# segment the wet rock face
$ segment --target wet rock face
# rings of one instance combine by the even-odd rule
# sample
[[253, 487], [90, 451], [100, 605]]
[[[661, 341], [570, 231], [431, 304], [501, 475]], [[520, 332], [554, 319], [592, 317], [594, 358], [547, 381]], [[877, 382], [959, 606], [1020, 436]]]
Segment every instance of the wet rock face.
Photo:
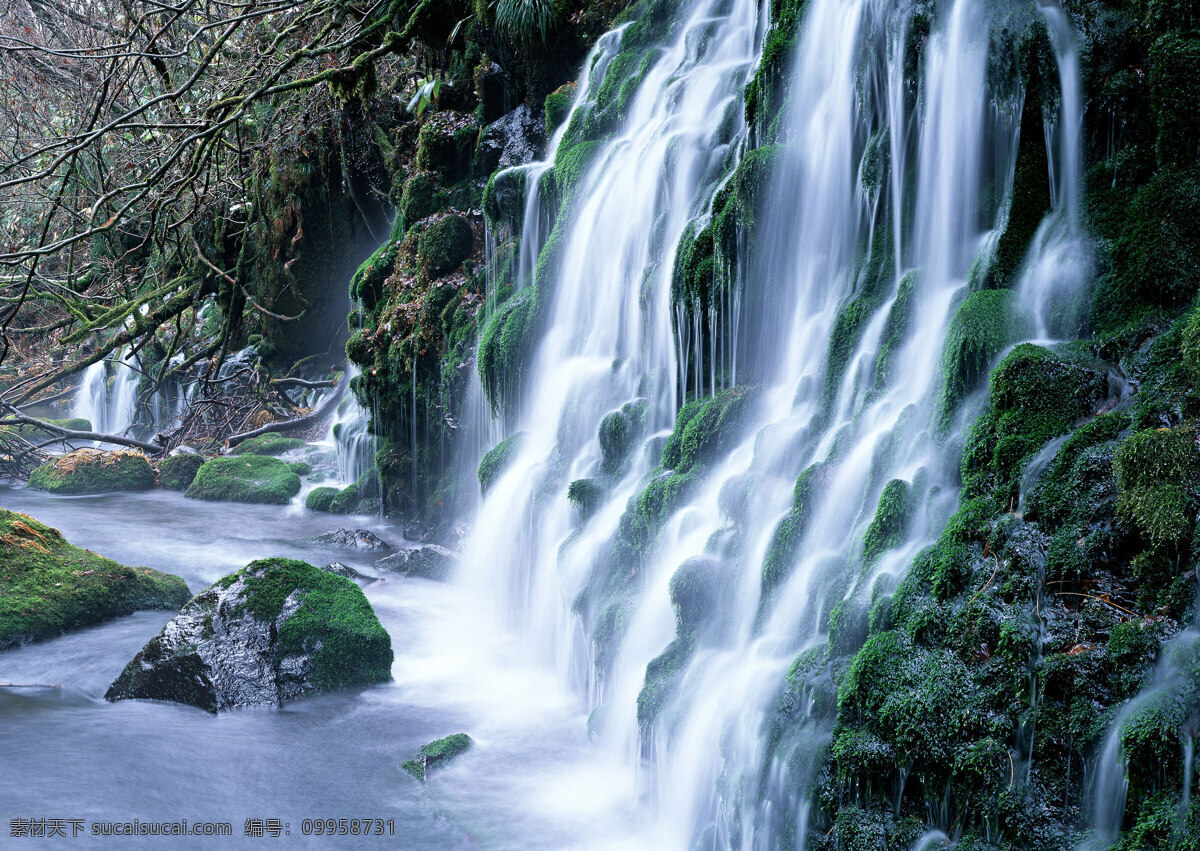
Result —
[[359, 530], [339, 529], [317, 536], [311, 540], [317, 543], [353, 551], [373, 551], [387, 549], [390, 545], [368, 530], [358, 529]]
[[526, 104], [522, 104], [488, 126], [479, 149], [489, 172], [527, 163], [537, 158], [545, 141], [545, 124], [543, 118]]
[[276, 706], [289, 699], [336, 688], [389, 680], [393, 656], [390, 639], [355, 582], [296, 560], [270, 559], [257, 561], [223, 579], [196, 596], [128, 664], [106, 693], [107, 700], [136, 698], [168, 700], [195, 706], [214, 713], [237, 707]]
[[411, 577], [418, 577], [439, 581], [446, 580], [451, 570], [460, 562], [460, 555], [439, 545], [429, 544], [405, 549], [377, 561], [374, 565], [376, 570], [398, 573]]

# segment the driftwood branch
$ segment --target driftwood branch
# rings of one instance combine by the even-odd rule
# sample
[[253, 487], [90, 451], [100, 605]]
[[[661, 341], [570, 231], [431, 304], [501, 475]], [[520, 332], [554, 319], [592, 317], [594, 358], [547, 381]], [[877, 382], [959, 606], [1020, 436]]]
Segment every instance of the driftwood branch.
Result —
[[159, 454], [164, 451], [164, 447], [123, 436], [99, 433], [90, 431], [77, 431], [68, 429], [25, 415], [11, 405], [3, 404], [3, 408], [8, 411], [9, 417], [4, 423], [13, 425], [26, 424], [40, 428], [59, 439], [64, 439], [101, 442], [141, 449], [151, 454]]
[[335, 382], [331, 380], [308, 381], [298, 378], [279, 378], [271, 381], [271, 384], [276, 387], [297, 387], [308, 389], [330, 388], [335, 386]]
[[225, 440], [227, 446], [231, 448], [236, 446], [246, 440], [270, 433], [278, 433], [297, 430], [316, 424], [334, 411], [345, 393], [348, 382], [344, 381], [337, 388], [335, 392], [310, 414], [294, 419], [281, 422], [270, 423], [254, 430], [231, 436]]

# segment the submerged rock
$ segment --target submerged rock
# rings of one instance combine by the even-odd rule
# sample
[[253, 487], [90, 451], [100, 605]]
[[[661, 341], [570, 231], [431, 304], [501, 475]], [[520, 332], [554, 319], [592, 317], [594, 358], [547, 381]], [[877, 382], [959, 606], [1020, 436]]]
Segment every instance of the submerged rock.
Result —
[[80, 449], [60, 456], [34, 470], [29, 479], [29, 487], [51, 493], [77, 495], [122, 491], [141, 491], [153, 488], [155, 481], [154, 471], [146, 457], [138, 451], [117, 451], [109, 452], [92, 449]]
[[350, 579], [363, 585], [385, 581], [380, 577], [370, 576], [362, 573], [351, 567], [339, 562], [331, 562], [320, 567], [321, 570], [327, 572]]
[[276, 706], [288, 699], [343, 687], [388, 681], [393, 655], [389, 637], [359, 587], [350, 580], [296, 560], [274, 558], [256, 561], [215, 583], [192, 599], [130, 662], [106, 692], [107, 700], [136, 698], [170, 700], [215, 712], [243, 706]]
[[424, 781], [428, 770], [434, 767], [448, 762], [470, 749], [472, 741], [466, 733], [459, 733], [436, 740], [422, 747], [415, 758], [404, 762], [401, 767], [419, 780]]
[[411, 577], [417, 577], [440, 581], [446, 579], [450, 572], [459, 562], [461, 558], [457, 553], [438, 545], [428, 544], [404, 549], [375, 562], [374, 567], [378, 570], [402, 574]]
[[143, 609], [177, 609], [189, 599], [188, 587], [180, 577], [145, 568], [128, 567], [69, 544], [58, 531], [26, 515], [0, 508], [0, 651], [27, 642], [49, 638], [79, 627], [89, 626]]
[[215, 458], [204, 463], [197, 472], [193, 481], [185, 493], [186, 497], [202, 500], [284, 505], [299, 492], [301, 485], [300, 477], [284, 462], [275, 458], [251, 455]]
[[312, 539], [316, 543], [332, 546], [355, 551], [371, 551], [387, 549], [390, 545], [368, 530], [361, 529], [355, 530], [339, 529], [319, 535]]

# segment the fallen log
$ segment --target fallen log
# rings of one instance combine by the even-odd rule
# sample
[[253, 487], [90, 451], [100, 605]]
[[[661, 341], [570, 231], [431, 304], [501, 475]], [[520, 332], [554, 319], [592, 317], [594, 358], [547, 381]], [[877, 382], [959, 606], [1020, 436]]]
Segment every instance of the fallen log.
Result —
[[54, 436], [54, 440], [72, 440], [91, 441], [137, 448], [154, 455], [161, 454], [165, 447], [127, 437], [88, 431], [77, 431], [68, 429], [25, 415], [9, 403], [0, 403], [10, 418], [0, 421], [0, 425], [31, 425], [40, 428]]
[[299, 418], [273, 423], [269, 423], [259, 428], [226, 438], [225, 443], [227, 447], [232, 448], [246, 440], [266, 434], [292, 431], [308, 427], [317, 423], [334, 411], [345, 393], [348, 382], [344, 381], [336, 387], [334, 393], [312, 412]]

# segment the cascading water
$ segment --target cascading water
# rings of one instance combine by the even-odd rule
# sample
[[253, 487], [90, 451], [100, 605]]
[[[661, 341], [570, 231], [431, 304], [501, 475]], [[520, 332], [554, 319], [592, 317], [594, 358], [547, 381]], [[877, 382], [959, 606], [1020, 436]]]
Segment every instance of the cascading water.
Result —
[[[808, 691], [797, 694], [789, 733], [768, 728], [788, 671], [830, 639], [831, 621], [850, 645], [869, 602], [890, 590], [919, 550], [936, 538], [957, 503], [959, 433], [967, 415], [942, 363], [948, 332], [970, 289], [968, 278], [1005, 224], [1020, 140], [1023, 92], [992, 81], [988, 65], [1004, 13], [978, 0], [955, 0], [919, 39], [915, 7], [878, 0], [812, 0], [790, 78], [789, 105], [762, 197], [752, 246], [739, 230], [734, 257], [725, 256], [725, 289], [705, 310], [671, 294], [677, 242], [713, 222], [705, 208], [746, 135], [738, 95], [754, 64], [761, 16], [752, 2], [692, 2], [675, 39], [649, 66], [618, 131], [593, 157], [545, 248], [542, 215], [526, 216], [518, 269], [534, 269], [532, 250], [556, 251], [558, 266], [534, 286], [548, 301], [542, 334], [504, 433], [526, 432], [517, 454], [480, 506], [461, 578], [485, 606], [519, 629], [526, 651], [553, 664], [586, 695], [599, 737], [658, 808], [662, 845], [771, 848], [805, 843], [810, 789], [828, 740], [830, 704]], [[1068, 28], [1058, 33], [1062, 113], [1051, 132], [1055, 207], [1024, 264], [1040, 337], [1062, 328], [1048, 308], [1086, 282], [1082, 266], [1061, 272], [1079, 246], [1078, 74]], [[671, 470], [689, 448], [662, 451], [680, 397], [689, 395], [741, 420], [700, 471]], [[624, 465], [613, 463], [613, 422], [642, 422], [647, 439]], [[631, 557], [628, 534], [656, 510], [649, 496], [676, 502]], [[584, 67], [593, 68], [621, 46], [610, 34]], [[590, 89], [582, 86], [569, 123], [588, 118]], [[933, 812], [930, 827], [952, 833], [951, 818]]]
[[[347, 392], [338, 406], [330, 427], [329, 438], [335, 448], [338, 481], [348, 484], [353, 484], [375, 465], [375, 440], [369, 430], [369, 413], [362, 407], [354, 393]], [[352, 365], [348, 365], [344, 381], [352, 381], [358, 370]]]
[[[137, 402], [137, 389], [141, 374], [118, 356], [110, 362], [103, 360], [91, 365], [86, 369], [72, 406], [71, 415], [89, 420], [95, 431], [106, 434], [123, 435], [134, 422]], [[110, 382], [110, 364], [113, 375]]]
[[[1200, 711], [1200, 667], [1200, 632], [1194, 627], [1182, 632], [1163, 647], [1163, 657], [1143, 690], [1117, 711], [1091, 772], [1092, 838], [1081, 847], [1085, 849], [1110, 847], [1120, 835], [1126, 812], [1126, 800], [1130, 785], [1130, 768], [1125, 757], [1123, 737], [1135, 734], [1138, 727], [1152, 727], [1166, 720], [1168, 726], [1164, 732], [1177, 734], [1182, 744], [1182, 775], [1157, 777], [1163, 789], [1182, 789], [1181, 806], [1173, 833], [1183, 833], [1191, 795], [1193, 739], [1197, 731], [1197, 716]], [[1158, 766], [1141, 766], [1141, 772], [1164, 774]]]

